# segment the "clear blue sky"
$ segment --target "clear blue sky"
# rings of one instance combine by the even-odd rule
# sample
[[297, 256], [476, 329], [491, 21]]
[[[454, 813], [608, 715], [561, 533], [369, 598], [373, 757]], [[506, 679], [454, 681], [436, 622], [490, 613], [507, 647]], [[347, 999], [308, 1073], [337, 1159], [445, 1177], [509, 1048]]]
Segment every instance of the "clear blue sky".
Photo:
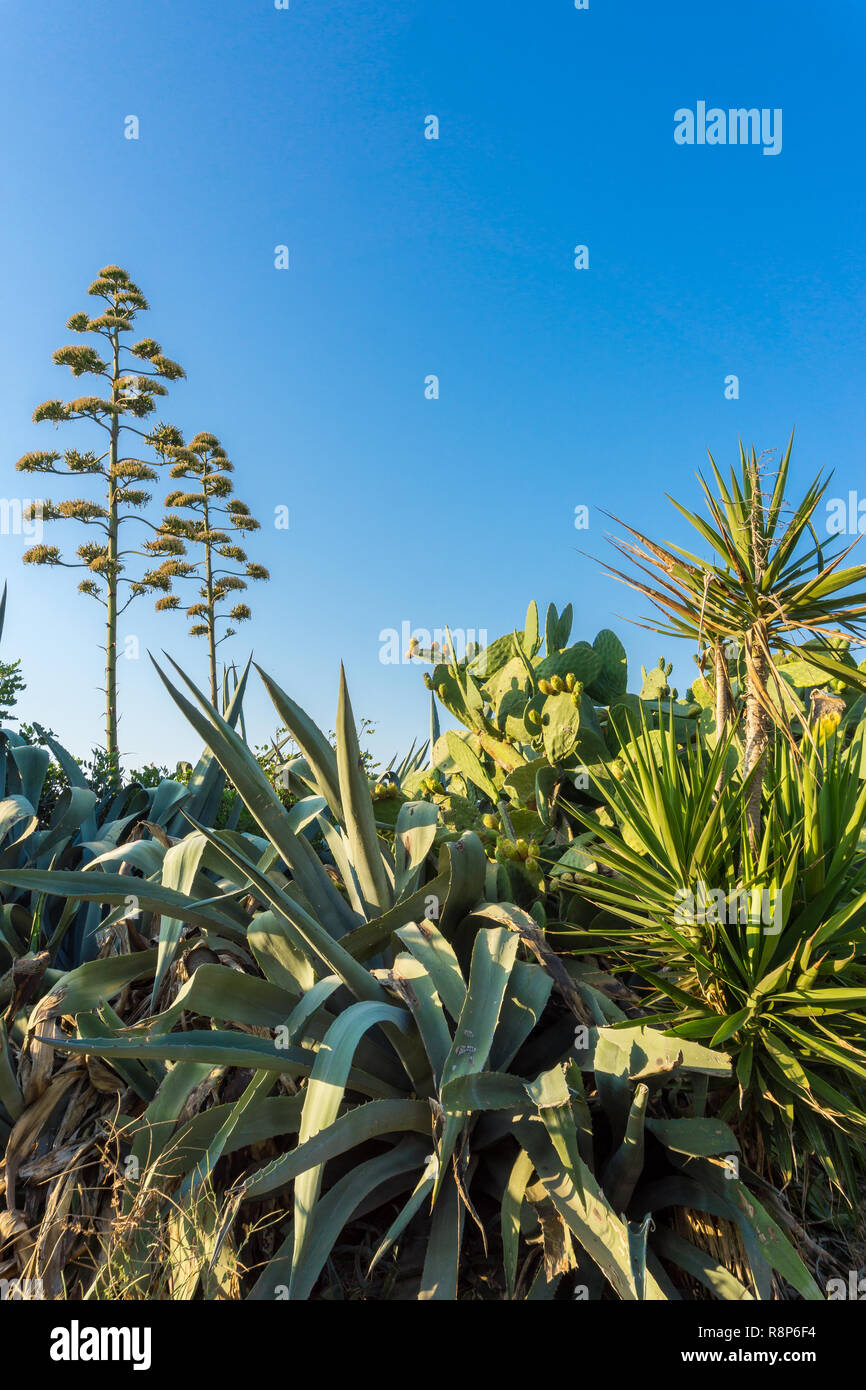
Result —
[[[140, 283], [153, 308], [139, 323], [185, 366], [189, 380], [173, 385], [163, 415], [186, 430], [218, 433], [236, 464], [236, 488], [264, 523], [249, 552], [273, 572], [233, 650], [256, 658], [327, 727], [333, 726], [339, 658], [345, 659], [356, 713], [378, 721], [377, 754], [388, 756], [426, 728], [427, 695], [417, 668], [381, 664], [379, 631], [404, 623], [504, 631], [522, 622], [528, 600], [574, 602], [576, 637], [613, 625], [627, 640], [634, 676], [665, 647], [687, 685], [688, 657], [616, 616], [641, 614], [641, 600], [602, 576], [581, 550], [604, 553], [605, 507], [668, 540], [685, 536], [663, 492], [697, 502], [695, 475], [709, 446], [720, 461], [733, 459], [738, 435], [762, 448], [782, 445], [796, 424], [796, 479], [825, 465], [836, 469], [835, 494], [866, 487], [864, 472], [864, 167], [862, 101], [866, 14], [854, 0], [691, 6], [598, 0], [578, 12], [570, 0], [365, 0], [293, 0], [287, 12], [267, 0], [4, 1], [0, 88], [0, 305], [0, 497], [22, 495], [13, 462], [26, 450], [84, 443], [78, 426], [32, 425], [33, 406], [50, 396], [78, 394], [69, 373], [49, 361], [100, 266], [117, 261]], [[21, 656], [28, 687], [19, 712], [46, 723], [78, 753], [101, 738], [101, 608], [78, 595], [68, 572], [22, 568], [23, 536], [0, 536], [10, 593], [4, 657]], [[195, 757], [198, 747], [144, 659], [121, 662], [122, 746], [128, 762]], [[783, 151], [674, 144], [674, 111], [707, 106], [783, 109]], [[204, 677], [204, 652], [177, 615], [156, 616], [148, 599], [128, 611], [123, 629]], [[265, 737], [272, 724], [268, 699], [256, 688], [248, 700], [252, 734]], [[574, 531], [574, 508], [591, 507], [590, 532]], [[290, 507], [290, 531], [272, 528], [274, 506]], [[574, 270], [574, 245], [590, 246], [590, 269]], [[291, 269], [274, 269], [274, 246], [289, 245]], [[739, 376], [740, 400], [724, 399], [724, 378]], [[140, 139], [124, 139], [125, 116], [139, 117]], [[427, 375], [440, 377], [440, 399], [424, 399]], [[423, 138], [429, 114], [440, 119], [439, 141]]]

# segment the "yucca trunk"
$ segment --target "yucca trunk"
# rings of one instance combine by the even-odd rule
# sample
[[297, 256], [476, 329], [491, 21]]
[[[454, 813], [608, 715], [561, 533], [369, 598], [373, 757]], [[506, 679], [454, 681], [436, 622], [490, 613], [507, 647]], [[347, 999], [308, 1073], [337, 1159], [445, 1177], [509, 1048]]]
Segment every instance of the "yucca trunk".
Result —
[[714, 644], [712, 653], [714, 677], [715, 723], [716, 737], [720, 737], [728, 721], [730, 713], [730, 693], [728, 675], [727, 660], [724, 643], [720, 641]]
[[[712, 654], [714, 681], [715, 731], [717, 741], [723, 737], [730, 713], [730, 693], [728, 677], [727, 661], [724, 643], [719, 641], [713, 644]], [[725, 774], [724, 770], [720, 773], [716, 788], [716, 796], [720, 795]]]
[[746, 636], [745, 650], [746, 670], [744, 777], [756, 769], [754, 781], [749, 792], [746, 809], [749, 840], [753, 851], [758, 846], [761, 830], [761, 800], [767, 748], [769, 740], [769, 718], [761, 696], [766, 698], [767, 664], [766, 634], [761, 625], [756, 625]]

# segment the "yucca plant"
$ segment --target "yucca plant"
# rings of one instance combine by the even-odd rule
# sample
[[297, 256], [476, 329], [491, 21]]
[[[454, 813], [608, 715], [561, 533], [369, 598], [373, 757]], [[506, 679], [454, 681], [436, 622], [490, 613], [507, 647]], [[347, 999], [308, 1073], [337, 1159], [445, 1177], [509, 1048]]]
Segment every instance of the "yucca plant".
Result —
[[794, 506], [786, 501], [793, 436], [777, 469], [768, 479], [754, 449], [747, 455], [741, 443], [739, 475], [732, 467], [728, 485], [710, 454], [715, 489], [699, 474], [710, 521], [669, 499], [713, 553], [710, 561], [678, 546], [661, 546], [621, 521], [633, 541], [614, 540], [615, 547], [648, 579], [612, 568], [609, 572], [648, 598], [666, 621], [644, 623], [655, 631], [692, 640], [702, 655], [711, 654], [715, 691], [717, 732], [721, 734], [732, 710], [726, 652], [731, 641], [741, 648], [745, 661], [743, 767], [746, 777], [755, 769], [747, 806], [748, 832], [753, 851], [760, 837], [761, 788], [771, 727], [789, 728], [792, 700], [773, 656], [798, 653], [804, 636], [811, 638], [809, 661], [827, 675], [866, 690], [864, 674], [841, 662], [833, 643], [862, 636], [866, 591], [854, 589], [866, 580], [866, 565], [840, 567], [855, 543], [842, 549], [820, 543], [812, 520], [831, 480], [817, 476]]
[[774, 742], [764, 801], [762, 837], [753, 853], [746, 828], [751, 783], [738, 775], [731, 751], [732, 731], [710, 751], [701, 738], [685, 751], [677, 748], [670, 726], [660, 732], [646, 729], [622, 748], [614, 775], [602, 780], [608, 822], [575, 812], [593, 838], [581, 844], [583, 869], [590, 860], [609, 876], [576, 873], [568, 886], [604, 912], [576, 928], [576, 946], [611, 951], [618, 967], [638, 974], [646, 984], [651, 1021], [671, 1036], [700, 1040], [733, 1053], [736, 1085], [720, 1088], [719, 1113], [737, 1127], [751, 1161], [765, 1173], [780, 1171], [790, 1181], [810, 1153], [842, 1191], [855, 1191], [859, 1149], [866, 1138], [866, 932], [866, 863], [860, 839], [866, 824], [866, 782], [860, 780], [863, 732], [846, 748], [834, 738], [797, 756], [782, 737]]
[[[420, 1228], [427, 1248], [417, 1275], [405, 1268], [418, 1298], [449, 1299], [459, 1296], [462, 1251], [498, 1247], [506, 1297], [599, 1296], [605, 1284], [624, 1300], [677, 1297], [667, 1264], [687, 1270], [721, 1298], [771, 1297], [773, 1270], [808, 1299], [822, 1296], [775, 1221], [728, 1167], [737, 1145], [727, 1125], [701, 1116], [702, 1078], [728, 1074], [728, 1058], [687, 1040], [670, 1041], [621, 1015], [597, 972], [568, 971], [553, 955], [535, 919], [509, 903], [488, 900], [497, 883], [473, 834], [448, 840], [430, 863], [438, 824], [426, 803], [403, 804], [394, 827], [378, 824], [342, 677], [335, 748], [269, 677], [262, 675], [282, 721], [299, 742], [312, 794], [288, 810], [229, 724], [181, 672], [189, 696], [160, 672], [169, 692], [208, 744], [263, 832], [258, 838], [201, 825], [166, 853], [162, 871], [132, 880], [142, 909], [162, 914], [157, 946], [91, 963], [64, 978], [27, 1023], [25, 1049], [68, 1051], [123, 1083], [120, 1217], [104, 1240], [92, 1298], [117, 1288], [118, 1270], [132, 1289], [153, 1287], [156, 1222], [167, 1222], [173, 1296], [216, 1295], [220, 1257], [233, 1268], [247, 1259], [236, 1218], [294, 1185], [283, 1244], [250, 1289], [252, 1298], [311, 1297], [344, 1232], [369, 1212], [380, 1215], [359, 1283], [363, 1289], [396, 1246], [398, 1271], [406, 1233]], [[677, 1205], [702, 1208], [739, 1230], [747, 1282], [676, 1234], [660, 1214]], [[83, 873], [6, 873], [0, 880], [24, 890], [82, 897], [122, 912], [129, 883], [99, 868]], [[61, 1069], [41, 1110], [13, 1128], [12, 1211], [23, 1154], [44, 1132], [73, 1070]], [[303, 831], [315, 819], [325, 830], [337, 870], [329, 874]], [[235, 1097], [190, 1114], [190, 1102], [223, 1084]], [[692, 1112], [684, 1115], [666, 1104], [670, 1081]], [[104, 1001], [121, 993], [133, 1015], [125, 1019]], [[252, 1144], [280, 1145], [269, 1162], [249, 1152]], [[226, 1163], [242, 1155], [243, 1171], [226, 1185]], [[225, 1199], [217, 1213], [212, 1194], [221, 1187]], [[650, 1212], [660, 1216], [648, 1242]]]

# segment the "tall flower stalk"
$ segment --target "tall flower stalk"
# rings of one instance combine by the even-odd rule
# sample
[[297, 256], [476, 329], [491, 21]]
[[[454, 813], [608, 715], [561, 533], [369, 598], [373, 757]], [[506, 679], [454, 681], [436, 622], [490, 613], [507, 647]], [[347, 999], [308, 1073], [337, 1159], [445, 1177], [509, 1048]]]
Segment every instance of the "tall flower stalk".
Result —
[[[86, 394], [66, 403], [56, 398], [45, 402], [34, 411], [34, 422], [50, 421], [56, 424], [85, 420], [102, 432], [102, 447], [84, 452], [77, 450], [28, 452], [15, 464], [19, 472], [98, 479], [98, 498], [78, 497], [56, 503], [48, 500], [34, 504], [29, 516], [45, 521], [72, 520], [97, 531], [97, 539], [78, 546], [75, 560], [64, 559], [58, 546], [39, 544], [25, 551], [23, 563], [83, 569], [89, 572], [78, 588], [105, 608], [105, 746], [112, 777], [119, 775], [117, 663], [118, 620], [130, 603], [147, 589], [140, 579], [127, 575], [124, 560], [143, 552], [127, 542], [128, 524], [137, 520], [152, 494], [140, 485], [157, 480], [156, 467], [138, 457], [140, 441], [152, 446], [153, 436], [131, 422], [144, 420], [155, 410], [155, 398], [168, 394], [161, 381], [184, 377], [183, 368], [165, 356], [156, 340], [145, 337], [128, 347], [122, 339], [133, 330], [138, 313], [149, 308], [140, 289], [120, 266], [106, 266], [87, 291], [106, 306], [95, 317], [86, 311], [76, 313], [66, 323], [69, 331], [102, 339], [100, 348], [84, 343], [64, 346], [53, 353], [55, 364], [68, 366], [74, 377], [91, 376], [100, 380], [99, 394]], [[125, 438], [135, 436], [134, 455], [127, 454]]]
[[146, 574], [145, 581], [152, 589], [164, 591], [155, 604], [159, 612], [181, 608], [181, 598], [172, 591], [176, 579], [195, 578], [199, 583], [197, 599], [184, 610], [191, 622], [190, 635], [207, 639], [211, 701], [217, 705], [219, 689], [217, 653], [221, 644], [237, 633], [236, 624], [251, 618], [250, 606], [244, 601], [232, 602], [233, 597], [247, 590], [249, 580], [260, 581], [270, 579], [266, 567], [250, 561], [244, 548], [237, 541], [261, 527], [244, 503], [233, 496], [232, 465], [216, 436], [200, 432], [186, 445], [177, 429], [165, 432], [159, 444], [164, 457], [171, 462], [170, 476], [185, 485], [171, 492], [165, 499], [167, 513], [156, 537], [146, 544], [151, 555], [164, 557], [162, 565]]

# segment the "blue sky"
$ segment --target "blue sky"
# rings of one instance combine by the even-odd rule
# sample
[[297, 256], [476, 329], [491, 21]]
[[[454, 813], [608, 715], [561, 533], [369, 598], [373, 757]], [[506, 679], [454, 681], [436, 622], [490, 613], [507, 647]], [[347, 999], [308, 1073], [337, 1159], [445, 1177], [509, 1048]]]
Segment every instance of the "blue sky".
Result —
[[[49, 354], [72, 337], [63, 327], [103, 263], [125, 265], [152, 303], [140, 326], [187, 368], [165, 403], [164, 419], [220, 435], [236, 465], [236, 488], [264, 524], [249, 553], [272, 570], [231, 653], [256, 659], [327, 728], [333, 727], [339, 659], [345, 660], [356, 713], [377, 721], [376, 753], [388, 757], [426, 729], [427, 696], [417, 667], [381, 663], [382, 629], [451, 626], [497, 634], [522, 623], [528, 599], [574, 603], [577, 638], [613, 625], [629, 646], [633, 684], [664, 649], [688, 684], [689, 654], [626, 623], [645, 608], [580, 552], [605, 553], [606, 507], [662, 539], [686, 538], [664, 492], [698, 504], [695, 476], [709, 446], [719, 462], [734, 459], [738, 434], [761, 449], [782, 445], [796, 425], [795, 479], [834, 467], [833, 495], [864, 490], [864, 218], [861, 96], [866, 14], [855, 2], [682, 6], [601, 0], [578, 12], [570, 0], [293, 1], [285, 12], [268, 0], [126, 0], [125, 4], [3, 1], [0, 67], [0, 306], [0, 497], [23, 494], [13, 462], [30, 449], [84, 445], [80, 426], [33, 425], [34, 405], [78, 390]], [[0, 550], [10, 593], [3, 657], [21, 657], [28, 688], [19, 707], [81, 754], [101, 737], [101, 609], [77, 594], [70, 573], [21, 567], [25, 536], [1, 535]], [[143, 658], [121, 662], [122, 746], [128, 763], [196, 756], [197, 746]], [[782, 109], [784, 147], [775, 157], [754, 146], [677, 146], [674, 111], [707, 106]], [[145, 599], [128, 611], [121, 634], [170, 653], [204, 681], [205, 653], [178, 615], [155, 615]], [[264, 739], [273, 725], [268, 699], [254, 688], [247, 703], [252, 737]], [[574, 530], [575, 506], [590, 507], [590, 531]], [[589, 246], [589, 270], [574, 269], [574, 245]], [[290, 507], [290, 530], [273, 528], [277, 505]], [[289, 246], [290, 270], [274, 269], [277, 245]], [[439, 141], [424, 139], [426, 116], [439, 117]], [[140, 139], [124, 139], [126, 116], [139, 117]], [[739, 376], [739, 400], [724, 399], [727, 375]], [[439, 377], [439, 400], [425, 399], [425, 378]]]

